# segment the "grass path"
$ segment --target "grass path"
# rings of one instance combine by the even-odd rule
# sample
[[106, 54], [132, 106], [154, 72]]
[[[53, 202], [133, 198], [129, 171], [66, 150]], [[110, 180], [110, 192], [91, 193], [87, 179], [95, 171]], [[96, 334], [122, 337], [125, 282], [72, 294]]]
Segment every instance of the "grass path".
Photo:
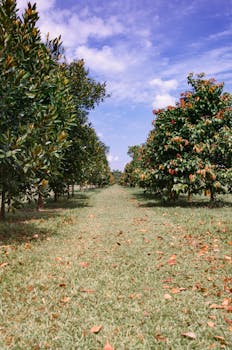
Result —
[[[0, 315], [1, 349], [32, 349], [36, 350], [52, 349], [103, 350], [106, 343], [110, 343], [115, 350], [186, 349], [231, 349], [232, 340], [231, 299], [232, 286], [231, 231], [232, 224], [230, 207], [210, 209], [205, 206], [173, 207], [162, 207], [150, 197], [144, 198], [140, 190], [126, 189], [116, 186], [79, 195], [75, 199], [69, 202], [66, 210], [54, 206], [39, 214], [31, 213], [20, 213], [16, 219], [0, 225], [0, 229], [3, 237], [0, 264], [1, 292]], [[13, 237], [7, 241], [4, 236]]]

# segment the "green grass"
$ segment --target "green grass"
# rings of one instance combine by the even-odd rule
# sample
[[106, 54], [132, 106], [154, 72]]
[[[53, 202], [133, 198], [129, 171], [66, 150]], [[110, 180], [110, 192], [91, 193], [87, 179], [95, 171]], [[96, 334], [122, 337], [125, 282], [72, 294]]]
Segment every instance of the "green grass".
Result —
[[[150, 195], [144, 195], [142, 191], [137, 189], [125, 189], [116, 185], [106, 189], [87, 192], [78, 195], [67, 203], [63, 201], [57, 204], [48, 203], [46, 210], [39, 213], [31, 211], [22, 211], [0, 224], [1, 240], [0, 276], [1, 280], [0, 325], [0, 349], [52, 349], [102, 350], [108, 341], [115, 350], [184, 349], [231, 349], [232, 339], [231, 308], [232, 276], [231, 197], [226, 197], [226, 205], [215, 208], [209, 208], [204, 200], [196, 199], [190, 204], [180, 201], [173, 206], [163, 206]], [[91, 327], [102, 325], [101, 330], [96, 334], [90, 333]], [[196, 334], [194, 339], [184, 336], [188, 331]]]

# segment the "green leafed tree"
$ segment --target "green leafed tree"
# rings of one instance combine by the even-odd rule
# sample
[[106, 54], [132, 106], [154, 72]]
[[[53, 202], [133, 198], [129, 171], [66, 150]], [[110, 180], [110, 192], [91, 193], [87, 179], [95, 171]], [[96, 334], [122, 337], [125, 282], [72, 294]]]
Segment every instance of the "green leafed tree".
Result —
[[210, 196], [212, 201], [215, 197], [216, 193], [228, 191], [231, 180], [231, 165], [232, 155], [231, 151], [232, 141], [232, 96], [228, 93], [223, 93], [223, 84], [217, 82], [213, 79], [206, 79], [203, 73], [195, 77], [191, 74], [188, 77], [188, 82], [190, 86], [190, 90], [181, 95], [180, 102], [173, 106], [169, 106], [164, 109], [154, 111], [156, 117], [153, 123], [154, 127], [151, 131], [144, 146], [140, 162], [138, 166], [140, 174], [138, 183], [144, 187], [148, 187], [155, 191], [160, 193], [164, 199], [169, 200], [177, 198], [180, 193], [188, 193], [188, 195], [205, 192]]
[[70, 143], [69, 147], [64, 151], [58, 172], [54, 173], [50, 181], [50, 186], [53, 190], [56, 197], [66, 189], [71, 185], [83, 183], [87, 178], [86, 164], [90, 163], [90, 161], [96, 153], [94, 147], [92, 147], [92, 140], [98, 140], [97, 135], [88, 120], [88, 115], [89, 111], [95, 108], [99, 103], [103, 101], [106, 96], [106, 88], [105, 83], [100, 83], [89, 77], [89, 73], [84, 64], [84, 60], [80, 60], [69, 63], [71, 64], [64, 63], [60, 66], [66, 77], [69, 82], [69, 86], [75, 108], [75, 123], [71, 123], [70, 125], [67, 139]]
[[[57, 167], [59, 155], [67, 145], [67, 136], [69, 125], [74, 119], [74, 107], [72, 97], [70, 93], [69, 82], [59, 67], [50, 50], [41, 40], [40, 33], [36, 25], [39, 17], [35, 5], [28, 4], [21, 18], [18, 14], [15, 0], [2, 0], [0, 8], [0, 77], [1, 81], [0, 102], [1, 117], [0, 122], [0, 172], [1, 206], [1, 217], [5, 216], [5, 201], [12, 201], [22, 193], [33, 191], [39, 193], [44, 186], [50, 173]], [[59, 40], [55, 39], [51, 44], [54, 47], [59, 47]]]

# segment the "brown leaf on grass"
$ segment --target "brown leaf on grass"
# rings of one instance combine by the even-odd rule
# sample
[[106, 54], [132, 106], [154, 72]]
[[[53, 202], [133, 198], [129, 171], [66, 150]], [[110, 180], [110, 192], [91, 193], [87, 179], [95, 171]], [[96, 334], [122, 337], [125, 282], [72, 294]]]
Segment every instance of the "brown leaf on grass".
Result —
[[228, 305], [231, 303], [231, 299], [229, 298], [225, 298], [222, 303], [221, 305], [215, 304], [210, 305], [210, 309], [223, 309], [228, 312], [232, 312], [232, 306]]
[[58, 261], [62, 261], [62, 258], [60, 257], [56, 257], [55, 260]]
[[224, 317], [225, 322], [230, 325], [232, 325], [232, 320], [231, 320], [226, 317]]
[[66, 287], [66, 284], [65, 283], [61, 283], [60, 282], [59, 287]]
[[213, 328], [215, 327], [215, 323], [211, 321], [210, 321], [208, 322], [207, 323], [208, 327]]
[[6, 263], [1, 263], [0, 266], [0, 268], [3, 268], [7, 266], [8, 264], [9, 266], [9, 264], [5, 262]]
[[169, 277], [163, 280], [161, 281], [164, 283], [172, 283], [172, 279], [173, 278]]
[[158, 333], [155, 337], [156, 340], [160, 342], [164, 342], [168, 339], [167, 338], [159, 334]]
[[25, 249], [32, 249], [32, 245], [29, 243], [25, 243]]
[[80, 288], [80, 292], [86, 293], [90, 294], [96, 292], [94, 290], [90, 289]]
[[184, 287], [180, 288], [173, 288], [169, 291], [173, 294], [177, 294], [183, 291], [186, 291], [186, 288], [182, 288]]
[[79, 262], [79, 266], [83, 267], [84, 268], [90, 267], [88, 266], [91, 265], [87, 262]]
[[231, 298], [225, 298], [222, 303], [223, 306], [228, 306], [231, 302]]
[[65, 304], [69, 302], [70, 301], [70, 297], [63, 297], [60, 301]]
[[165, 253], [162, 251], [156, 251], [157, 254], [162, 255]]
[[175, 254], [171, 256], [167, 262], [167, 264], [171, 265], [175, 265], [176, 263], [176, 255]]
[[231, 264], [232, 260], [232, 257], [227, 255], [225, 255], [224, 258], [224, 260], [230, 262]]
[[215, 339], [218, 341], [220, 341], [220, 343], [225, 344], [225, 338], [221, 336], [214, 336], [214, 340]]
[[135, 294], [130, 294], [130, 299], [141, 299], [142, 295], [143, 294], [137, 293]]
[[27, 291], [32, 292], [34, 289], [34, 287], [30, 285], [27, 286]]
[[106, 345], [105, 345], [103, 350], [114, 350], [114, 349], [107, 341]]
[[208, 245], [204, 245], [200, 250], [198, 253], [198, 256], [202, 256], [206, 254], [208, 251]]
[[223, 305], [213, 304], [212, 305], [211, 304], [209, 308], [212, 309], [224, 309], [224, 306]]
[[90, 329], [90, 333], [94, 333], [95, 334], [99, 333], [102, 328], [102, 325], [98, 325], [100, 326], [94, 326]]
[[188, 332], [180, 334], [184, 337], [191, 339], [196, 339], [196, 334], [193, 332]]
[[168, 294], [164, 294], [164, 299], [169, 300], [173, 299], [172, 298], [172, 296]]

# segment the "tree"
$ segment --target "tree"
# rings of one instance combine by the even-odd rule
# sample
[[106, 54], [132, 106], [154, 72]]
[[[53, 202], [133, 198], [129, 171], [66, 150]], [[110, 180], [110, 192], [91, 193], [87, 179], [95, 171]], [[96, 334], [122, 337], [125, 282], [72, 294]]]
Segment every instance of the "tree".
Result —
[[60, 66], [69, 82], [69, 86], [75, 108], [75, 123], [70, 124], [67, 140], [70, 141], [70, 146], [64, 151], [58, 172], [56, 172], [50, 181], [50, 186], [54, 191], [56, 196], [64, 191], [65, 188], [76, 183], [82, 183], [84, 178], [86, 177], [85, 163], [89, 163], [94, 151], [90, 152], [88, 149], [92, 141], [91, 140], [94, 133], [94, 138], [97, 138], [96, 134], [88, 120], [88, 114], [90, 110], [94, 109], [96, 105], [103, 101], [106, 96], [106, 88], [105, 83], [100, 83], [89, 77], [89, 72], [85, 67], [83, 60], [80, 60], [69, 63], [71, 64], [64, 63]]
[[112, 169], [112, 174], [114, 181], [114, 183], [120, 183], [121, 175], [122, 177], [122, 172], [120, 170], [116, 169], [114, 169], [113, 171]]
[[180, 102], [173, 106], [169, 106], [164, 109], [154, 111], [156, 118], [153, 123], [154, 127], [151, 131], [149, 135], [146, 143], [143, 147], [143, 151], [138, 168], [140, 174], [138, 183], [143, 186], [150, 187], [155, 191], [160, 192], [163, 198], [167, 200], [175, 199], [181, 193], [188, 193], [190, 197], [191, 194], [204, 192], [208, 193], [213, 201], [217, 192], [224, 192], [228, 190], [228, 185], [231, 180], [231, 164], [232, 128], [231, 107], [232, 99], [231, 95], [227, 93], [223, 93], [223, 84], [216, 83], [214, 79], [206, 79], [203, 73], [195, 77], [191, 73], [188, 77], [188, 82], [191, 87], [190, 91], [181, 94]]
[[125, 168], [121, 177], [121, 184], [126, 185], [133, 187], [138, 183], [139, 179], [140, 164], [141, 160], [141, 155], [143, 147], [143, 146], [136, 145], [134, 146], [130, 146], [128, 149], [128, 154], [132, 159], [132, 161], [126, 164]]

